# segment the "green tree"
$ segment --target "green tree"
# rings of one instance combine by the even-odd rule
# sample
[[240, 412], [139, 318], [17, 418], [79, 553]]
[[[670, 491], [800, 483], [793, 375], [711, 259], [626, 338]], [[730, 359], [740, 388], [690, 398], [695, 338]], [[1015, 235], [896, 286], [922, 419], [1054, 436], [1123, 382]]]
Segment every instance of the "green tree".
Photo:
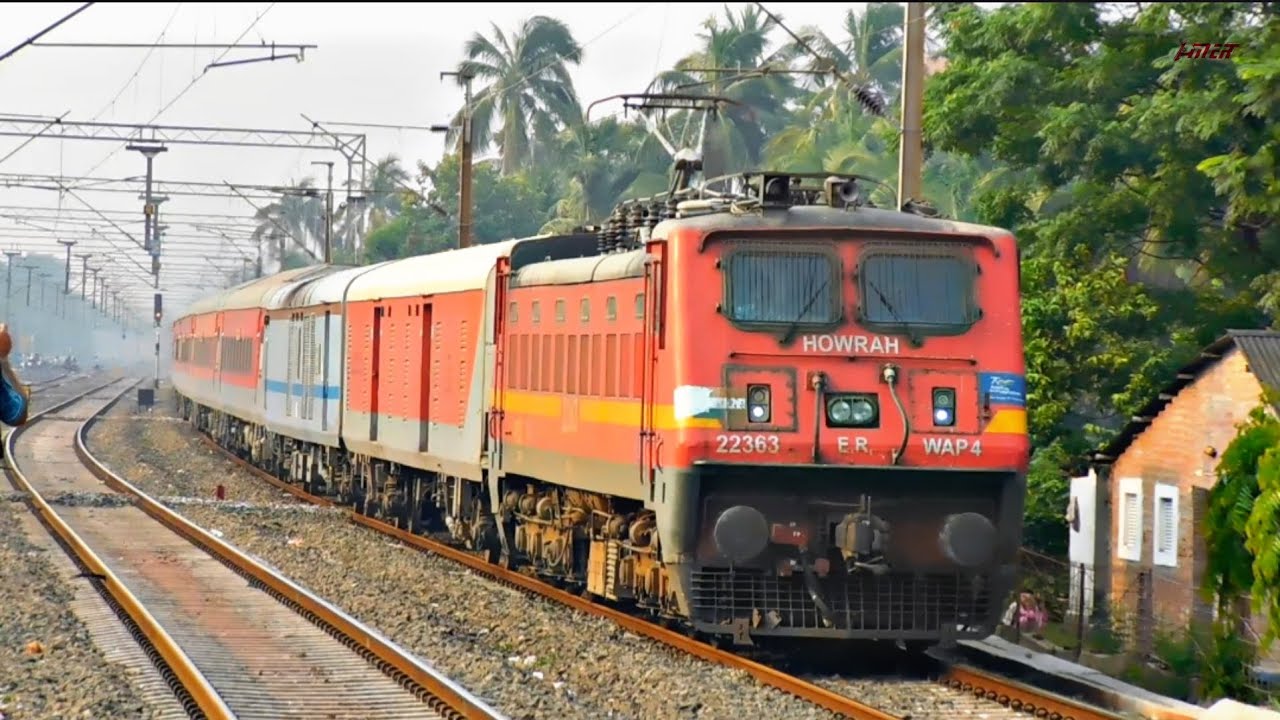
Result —
[[[1023, 245], [1024, 332], [1026, 336], [1034, 439], [1039, 446], [1061, 437], [1077, 450], [1087, 435], [1093, 444], [1118, 428], [1178, 366], [1228, 326], [1259, 324], [1258, 294], [1251, 289], [1259, 270], [1280, 264], [1273, 226], [1260, 233], [1250, 248], [1247, 228], [1231, 219], [1230, 207], [1275, 190], [1248, 183], [1239, 198], [1219, 192], [1198, 165], [1237, 148], [1247, 156], [1258, 152], [1275, 132], [1247, 118], [1239, 59], [1266, 51], [1259, 28], [1263, 4], [1169, 3], [1137, 6], [1072, 3], [1015, 5], [987, 11], [967, 3], [945, 7], [934, 16], [945, 36], [948, 66], [926, 85], [924, 126], [929, 148], [990, 159], [1012, 171], [1013, 182], [990, 188], [974, 201], [980, 219], [1015, 229]], [[1172, 62], [1182, 39], [1190, 35], [1241, 43], [1231, 62]], [[1253, 256], [1241, 263], [1246, 247]]]
[[[473, 143], [475, 151], [482, 151], [495, 141], [502, 157], [502, 175], [509, 175], [533, 161], [535, 147], [563, 128], [581, 123], [581, 109], [567, 65], [581, 63], [582, 49], [565, 23], [557, 19], [539, 15], [526, 19], [510, 41], [500, 28], [493, 26], [493, 38], [488, 38], [477, 32], [466, 42], [465, 49], [466, 59], [457, 65], [457, 71], [488, 83], [477, 92], [473, 100]], [[462, 118], [460, 109], [445, 140], [451, 147], [455, 145]]]
[[[395, 218], [373, 229], [365, 240], [364, 262], [374, 262], [434, 252], [457, 247], [458, 221], [459, 157], [450, 153], [434, 167], [422, 165], [418, 170], [425, 184], [430, 183], [432, 189], [422, 197], [405, 197], [401, 210]], [[559, 190], [554, 175], [549, 172], [521, 171], [504, 176], [494, 162], [482, 162], [473, 165], [472, 238], [474, 244], [484, 244], [533, 235], [553, 216]]]
[[786, 126], [788, 119], [787, 102], [797, 94], [796, 84], [790, 75], [765, 71], [788, 68], [786, 47], [771, 48], [770, 33], [777, 25], [751, 4], [736, 14], [726, 6], [724, 22], [714, 16], [703, 23], [704, 32], [699, 34], [700, 49], [678, 61], [673, 69], [660, 73], [649, 86], [652, 92], [685, 93], [726, 97], [736, 102], [711, 113], [679, 113], [672, 119], [682, 124], [677, 147], [700, 147], [708, 177], [752, 169], [759, 163], [769, 137]]

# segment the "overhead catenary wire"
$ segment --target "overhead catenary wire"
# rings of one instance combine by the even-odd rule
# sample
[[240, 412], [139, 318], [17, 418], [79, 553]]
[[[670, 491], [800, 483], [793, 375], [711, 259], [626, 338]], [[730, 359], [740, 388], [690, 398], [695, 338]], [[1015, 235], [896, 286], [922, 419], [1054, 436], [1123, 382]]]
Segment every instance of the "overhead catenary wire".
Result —
[[[201, 79], [207, 74], [207, 68], [194, 76], [188, 84], [174, 97], [152, 116], [145, 124], [152, 124], [188, 92]], [[257, 15], [233, 42], [233, 44], [239, 43], [275, 6], [277, 2], [272, 2], [267, 8]], [[122, 149], [118, 147], [82, 175], [90, 175], [118, 153]], [[213, 62], [217, 62], [226, 57], [230, 50], [225, 50]]]
[[33, 44], [41, 37], [65, 23], [96, 3], [87, 1], [83, 5], [6, 52], [0, 56], [0, 63], [25, 47]]

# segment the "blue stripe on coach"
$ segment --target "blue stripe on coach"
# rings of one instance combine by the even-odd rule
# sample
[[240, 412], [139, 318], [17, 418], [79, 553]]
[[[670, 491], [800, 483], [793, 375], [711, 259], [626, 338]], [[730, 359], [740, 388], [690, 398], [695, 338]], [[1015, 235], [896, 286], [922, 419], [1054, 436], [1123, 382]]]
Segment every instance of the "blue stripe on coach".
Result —
[[[326, 386], [312, 386], [310, 389], [310, 395], [318, 398], [327, 399], [339, 399], [341, 390], [339, 386]], [[282, 381], [274, 380], [266, 380], [266, 391], [270, 393], [276, 393], [285, 394], [289, 384]], [[292, 393], [295, 397], [304, 395], [304, 388], [302, 384], [296, 382], [292, 384]]]

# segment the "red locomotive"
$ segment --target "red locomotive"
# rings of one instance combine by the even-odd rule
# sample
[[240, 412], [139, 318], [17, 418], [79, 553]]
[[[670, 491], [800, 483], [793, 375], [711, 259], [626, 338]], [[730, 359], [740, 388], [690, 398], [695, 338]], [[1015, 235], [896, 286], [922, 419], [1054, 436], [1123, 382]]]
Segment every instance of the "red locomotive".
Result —
[[[497, 562], [530, 566], [541, 575], [741, 643], [772, 636], [935, 642], [990, 634], [1012, 588], [1021, 531], [1028, 455], [1017, 246], [1009, 231], [868, 206], [853, 176], [753, 174], [690, 186], [694, 164], [679, 165], [670, 193], [624, 204], [597, 231], [514, 240], [357, 268], [321, 267], [258, 280], [204, 301], [176, 323], [174, 383], [188, 416], [226, 446], [279, 475], [421, 532], [441, 531]], [[227, 339], [245, 347], [235, 368], [253, 384], [220, 382]], [[228, 315], [254, 318], [254, 333], [219, 337]]]

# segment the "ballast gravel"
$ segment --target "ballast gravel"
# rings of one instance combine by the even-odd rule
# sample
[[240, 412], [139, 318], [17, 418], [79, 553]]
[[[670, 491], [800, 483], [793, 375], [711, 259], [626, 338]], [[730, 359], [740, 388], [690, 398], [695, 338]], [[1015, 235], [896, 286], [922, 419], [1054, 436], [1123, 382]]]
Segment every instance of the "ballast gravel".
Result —
[[[172, 405], [170, 390], [163, 388], [153, 411], [139, 415], [131, 402], [120, 402], [89, 432], [89, 449], [125, 479], [226, 541], [280, 569], [286, 575], [430, 663], [511, 718], [637, 718], [813, 719], [834, 717], [830, 712], [760, 684], [746, 674], [702, 661], [625, 631], [612, 623], [528, 596], [480, 577], [447, 560], [416, 551], [371, 530], [352, 525], [335, 512], [317, 511], [251, 475], [205, 444], [189, 425], [165, 417]], [[225, 501], [215, 500], [218, 485], [225, 489]]]
[[120, 666], [107, 661], [71, 607], [75, 593], [55, 566], [50, 553], [61, 552], [51, 540], [45, 548], [31, 542], [21, 514], [30, 512], [22, 503], [23, 494], [7, 492], [0, 503], [0, 720], [89, 718], [95, 720], [109, 718], [143, 719], [153, 717]]

